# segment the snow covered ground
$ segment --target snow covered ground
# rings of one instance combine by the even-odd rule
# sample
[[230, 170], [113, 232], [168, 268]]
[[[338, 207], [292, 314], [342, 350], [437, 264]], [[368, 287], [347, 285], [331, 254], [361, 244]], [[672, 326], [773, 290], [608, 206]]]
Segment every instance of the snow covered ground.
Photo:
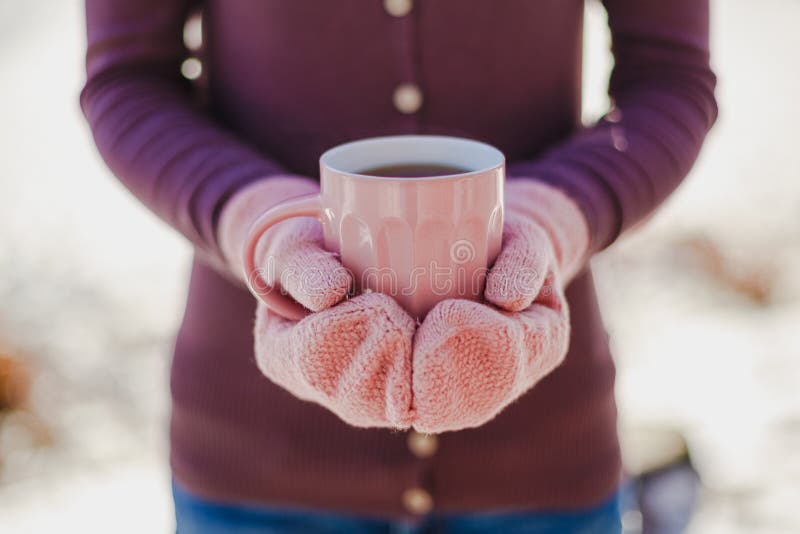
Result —
[[[167, 417], [170, 338], [181, 312], [189, 247], [145, 211], [111, 178], [94, 151], [76, 103], [82, 77], [82, 3], [76, 0], [28, 2], [0, 0], [0, 304], [0, 351], [21, 354], [34, 369], [33, 414], [15, 414], [0, 421], [0, 532], [169, 532], [172, 526], [165, 438]], [[800, 394], [800, 151], [795, 146], [800, 115], [800, 72], [798, 68], [800, 2], [793, 0], [714, 0], [715, 65], [719, 75], [720, 119], [691, 178], [648, 225], [595, 259], [597, 282], [619, 365], [618, 393], [623, 433], [645, 426], [672, 427], [685, 433], [707, 489], [690, 531], [697, 534], [800, 533]], [[603, 81], [609, 69], [603, 11], [592, 5], [587, 24], [586, 116], [598, 116], [605, 104]]]

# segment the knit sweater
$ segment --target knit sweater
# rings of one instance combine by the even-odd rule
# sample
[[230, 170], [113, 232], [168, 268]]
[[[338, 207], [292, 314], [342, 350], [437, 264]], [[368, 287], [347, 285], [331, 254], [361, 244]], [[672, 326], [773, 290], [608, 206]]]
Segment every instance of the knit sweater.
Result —
[[[576, 201], [589, 223], [592, 252], [599, 251], [656, 208], [686, 176], [716, 115], [715, 77], [709, 67], [707, 0], [605, 0], [616, 62], [609, 86], [614, 107], [596, 124], [584, 128], [580, 122], [583, 0], [412, 0], [389, 2], [378, 0], [87, 0], [87, 81], [80, 100], [99, 149], [111, 170], [140, 200], [193, 243], [196, 251], [185, 314], [176, 340], [172, 370], [171, 466], [176, 480], [195, 494], [223, 502], [290, 506], [399, 517], [421, 513], [419, 489], [435, 510], [574, 509], [600, 502], [615, 490], [620, 477], [620, 453], [617, 439], [613, 365], [589, 269], [578, 274], [566, 291], [571, 314], [571, 345], [563, 364], [486, 425], [429, 439], [403, 432], [350, 427], [320, 406], [296, 398], [260, 374], [253, 353], [254, 298], [225, 273], [215, 232], [220, 212], [233, 193], [254, 181], [288, 173], [317, 177], [318, 156], [326, 149], [353, 139], [389, 134], [424, 133], [469, 137], [491, 143], [506, 153], [509, 176], [536, 179], [560, 188]], [[185, 21], [200, 9], [204, 39], [200, 50], [188, 51], [182, 38]], [[203, 75], [191, 83], [181, 76], [181, 63], [193, 54], [202, 62]]]

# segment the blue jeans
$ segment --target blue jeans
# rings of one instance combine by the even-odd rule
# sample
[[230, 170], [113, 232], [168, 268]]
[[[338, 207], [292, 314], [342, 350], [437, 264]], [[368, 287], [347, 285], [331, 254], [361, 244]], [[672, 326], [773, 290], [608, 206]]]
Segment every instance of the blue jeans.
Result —
[[599, 506], [586, 510], [570, 512], [536, 512], [444, 514], [432, 514], [412, 523], [396, 520], [363, 517], [308, 510], [218, 504], [193, 496], [174, 483], [173, 490], [178, 534], [335, 533], [358, 534], [498, 533], [509, 534], [620, 534], [621, 530], [619, 493]]

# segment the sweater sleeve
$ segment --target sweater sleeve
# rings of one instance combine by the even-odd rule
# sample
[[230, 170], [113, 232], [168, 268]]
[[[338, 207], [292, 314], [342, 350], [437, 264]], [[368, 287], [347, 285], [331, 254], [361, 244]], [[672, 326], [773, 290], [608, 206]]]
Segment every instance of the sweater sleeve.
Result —
[[716, 78], [709, 65], [709, 0], [603, 0], [607, 10], [615, 62], [609, 86], [613, 107], [596, 125], [585, 129], [546, 152], [537, 160], [509, 164], [509, 175], [528, 176], [561, 188], [579, 204], [590, 225], [592, 251], [607, 247], [625, 230], [654, 210], [679, 184], [688, 173], [697, 157], [706, 134], [716, 120], [717, 108], [714, 93]]
[[200, 2], [192, 0], [86, 0], [87, 42], [86, 64], [87, 80], [80, 96], [81, 107], [88, 121], [100, 153], [111, 170], [130, 191], [159, 216], [193, 242], [200, 253], [214, 261], [220, 257], [215, 234], [215, 227], [223, 204], [235, 191], [260, 178], [281, 172], [280, 166], [263, 155], [217, 123], [197, 102], [190, 83], [181, 77], [180, 68], [188, 53], [183, 43], [183, 27], [190, 12]]

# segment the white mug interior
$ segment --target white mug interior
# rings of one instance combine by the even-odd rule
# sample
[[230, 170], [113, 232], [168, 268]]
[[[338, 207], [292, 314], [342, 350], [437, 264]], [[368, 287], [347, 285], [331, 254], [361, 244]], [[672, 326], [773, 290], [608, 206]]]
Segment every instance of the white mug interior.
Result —
[[[398, 135], [372, 138], [345, 143], [327, 151], [320, 158], [320, 165], [338, 173], [368, 177], [374, 180], [375, 176], [358, 174], [365, 170], [383, 166], [411, 164], [431, 164], [465, 169], [465, 173], [482, 172], [503, 165], [505, 161], [502, 152], [488, 144], [473, 140], [455, 137], [431, 135]], [[422, 179], [439, 178], [443, 176], [422, 177]]]

